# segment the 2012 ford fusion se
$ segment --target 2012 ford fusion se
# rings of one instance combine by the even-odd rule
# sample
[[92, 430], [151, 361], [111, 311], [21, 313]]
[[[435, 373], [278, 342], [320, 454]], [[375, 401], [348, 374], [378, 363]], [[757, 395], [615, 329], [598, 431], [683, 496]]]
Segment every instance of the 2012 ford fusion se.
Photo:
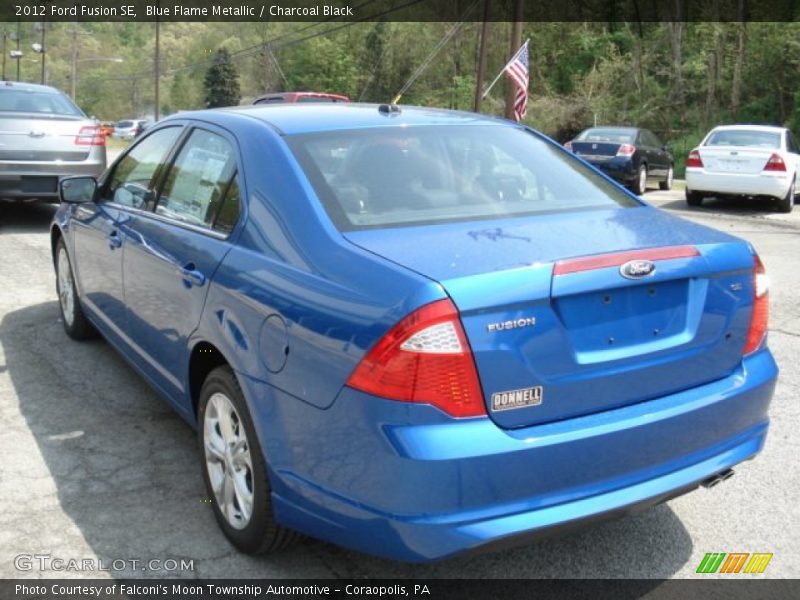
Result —
[[331, 104], [302, 106], [256, 106], [181, 113], [154, 125], [98, 181], [87, 177], [66, 179], [51, 232], [60, 309], [67, 335], [79, 340], [98, 331], [197, 429], [202, 470], [217, 520], [232, 544], [248, 553], [276, 550], [300, 532], [365, 552], [408, 561], [432, 560], [638, 509], [729, 478], [732, 467], [757, 455], [764, 443], [777, 368], [766, 345], [768, 294], [765, 268], [749, 244], [727, 234], [678, 219], [651, 207], [547, 138], [520, 125], [475, 114], [384, 105]]

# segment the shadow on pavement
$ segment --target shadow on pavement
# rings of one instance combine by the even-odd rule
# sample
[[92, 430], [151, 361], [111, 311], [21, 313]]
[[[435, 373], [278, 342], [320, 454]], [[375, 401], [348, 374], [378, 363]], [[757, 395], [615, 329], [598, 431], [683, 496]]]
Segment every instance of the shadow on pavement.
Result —
[[[24, 307], [5, 315], [0, 322], [0, 339], [13, 392], [0, 400], [0, 411], [19, 432], [3, 467], [4, 529], [14, 529], [3, 536], [4, 544], [14, 552], [45, 553], [81, 560], [87, 548], [108, 563], [118, 559], [194, 559], [194, 572], [140, 572], [127, 570], [114, 575], [130, 577], [145, 576], [297, 578], [343, 577], [554, 578], [654, 578], [653, 587], [679, 570], [691, 556], [692, 544], [686, 529], [667, 504], [636, 515], [584, 529], [564, 537], [550, 538], [503, 552], [468, 556], [427, 565], [409, 565], [370, 557], [313, 540], [306, 540], [280, 554], [254, 557], [237, 554], [221, 535], [205, 497], [194, 433], [103, 340], [76, 344], [64, 335], [55, 301]], [[13, 399], [15, 395], [25, 423], [20, 425]], [[42, 461], [38, 459], [28, 432], [32, 433]], [[45, 489], [30, 485], [30, 481], [42, 481]], [[54, 484], [56, 498], [45, 488]], [[74, 532], [63, 526], [72, 521]]]
[[755, 217], [780, 214], [777, 210], [777, 202], [769, 199], [747, 198], [724, 198], [708, 197], [703, 200], [703, 204], [699, 207], [690, 207], [683, 198], [659, 204], [659, 208], [699, 214], [705, 212], [717, 211], [718, 213], [750, 217]]
[[47, 231], [54, 214], [58, 208], [58, 204], [36, 203], [20, 203], [0, 201], [0, 234], [7, 233], [39, 233]]

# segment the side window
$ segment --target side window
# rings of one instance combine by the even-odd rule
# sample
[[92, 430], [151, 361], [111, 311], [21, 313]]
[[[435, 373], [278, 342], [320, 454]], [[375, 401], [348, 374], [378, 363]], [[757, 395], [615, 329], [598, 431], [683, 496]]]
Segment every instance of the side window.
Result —
[[647, 134], [649, 142], [654, 148], [661, 149], [664, 145], [658, 137], [653, 133], [647, 130]]
[[184, 144], [169, 172], [156, 208], [158, 214], [184, 222], [203, 227], [212, 227], [216, 215], [223, 201], [226, 190], [235, 170], [236, 163], [234, 150], [230, 143], [221, 136], [202, 129], [195, 129]]
[[213, 222], [213, 228], [218, 231], [228, 234], [233, 230], [239, 218], [240, 210], [240, 191], [238, 179], [238, 175], [234, 175], [228, 187], [223, 200]]
[[800, 151], [798, 148], [793, 135], [792, 132], [787, 130], [786, 135], [787, 150], [792, 153], [800, 153]]
[[139, 143], [126, 155], [118, 163], [104, 191], [102, 200], [116, 203], [125, 206], [142, 209], [148, 209], [148, 200], [152, 200], [153, 194], [152, 187], [156, 173], [161, 168], [168, 153], [180, 134], [182, 128], [177, 126], [162, 129], [153, 133]]

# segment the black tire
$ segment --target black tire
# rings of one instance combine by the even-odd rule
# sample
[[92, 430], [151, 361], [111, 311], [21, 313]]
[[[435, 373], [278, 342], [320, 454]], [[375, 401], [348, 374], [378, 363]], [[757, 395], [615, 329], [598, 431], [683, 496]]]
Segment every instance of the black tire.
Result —
[[672, 188], [674, 172], [672, 164], [670, 165], [666, 179], [663, 181], [659, 182], [659, 189], [664, 191], [668, 191]]
[[647, 170], [646, 165], [642, 164], [637, 171], [636, 177], [635, 178], [631, 185], [631, 190], [637, 195], [642, 195], [645, 193], [647, 186]]
[[778, 201], [778, 211], [782, 213], [791, 213], [793, 209], [795, 200], [796, 184], [796, 180], [793, 180], [787, 193], [786, 196]]
[[701, 193], [687, 189], [686, 190], [686, 201], [689, 206], [695, 207], [699, 207], [702, 205], [704, 197]]
[[59, 300], [59, 307], [62, 321], [65, 331], [70, 338], [79, 341], [91, 339], [97, 336], [97, 332], [93, 325], [87, 319], [81, 307], [68, 252], [63, 238], [59, 238], [56, 246], [54, 258], [54, 265], [56, 273], [56, 289]]
[[[249, 554], [259, 554], [276, 551], [299, 539], [300, 534], [277, 524], [274, 518], [271, 500], [271, 490], [268, 479], [267, 469], [256, 433], [240, 386], [231, 368], [227, 366], [222, 366], [215, 369], [207, 376], [200, 393], [198, 408], [198, 438], [203, 478], [218, 524], [229, 541], [240, 551]], [[249, 478], [249, 488], [252, 492], [252, 512], [245, 526], [239, 528], [232, 526], [223, 513], [211, 483], [205, 443], [206, 439], [206, 414], [209, 407], [209, 400], [220, 393], [229, 400], [235, 410], [235, 415], [238, 419], [237, 429], [243, 426], [252, 467]], [[215, 433], [221, 433], [218, 424]]]

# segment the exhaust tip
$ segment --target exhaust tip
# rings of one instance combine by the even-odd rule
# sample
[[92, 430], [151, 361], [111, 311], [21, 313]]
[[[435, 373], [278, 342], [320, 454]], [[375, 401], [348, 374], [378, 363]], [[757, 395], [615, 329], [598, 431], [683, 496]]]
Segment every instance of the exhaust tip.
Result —
[[729, 479], [734, 475], [734, 469], [727, 469], [708, 478], [701, 483], [702, 486], [708, 489], [712, 488], [720, 483]]

